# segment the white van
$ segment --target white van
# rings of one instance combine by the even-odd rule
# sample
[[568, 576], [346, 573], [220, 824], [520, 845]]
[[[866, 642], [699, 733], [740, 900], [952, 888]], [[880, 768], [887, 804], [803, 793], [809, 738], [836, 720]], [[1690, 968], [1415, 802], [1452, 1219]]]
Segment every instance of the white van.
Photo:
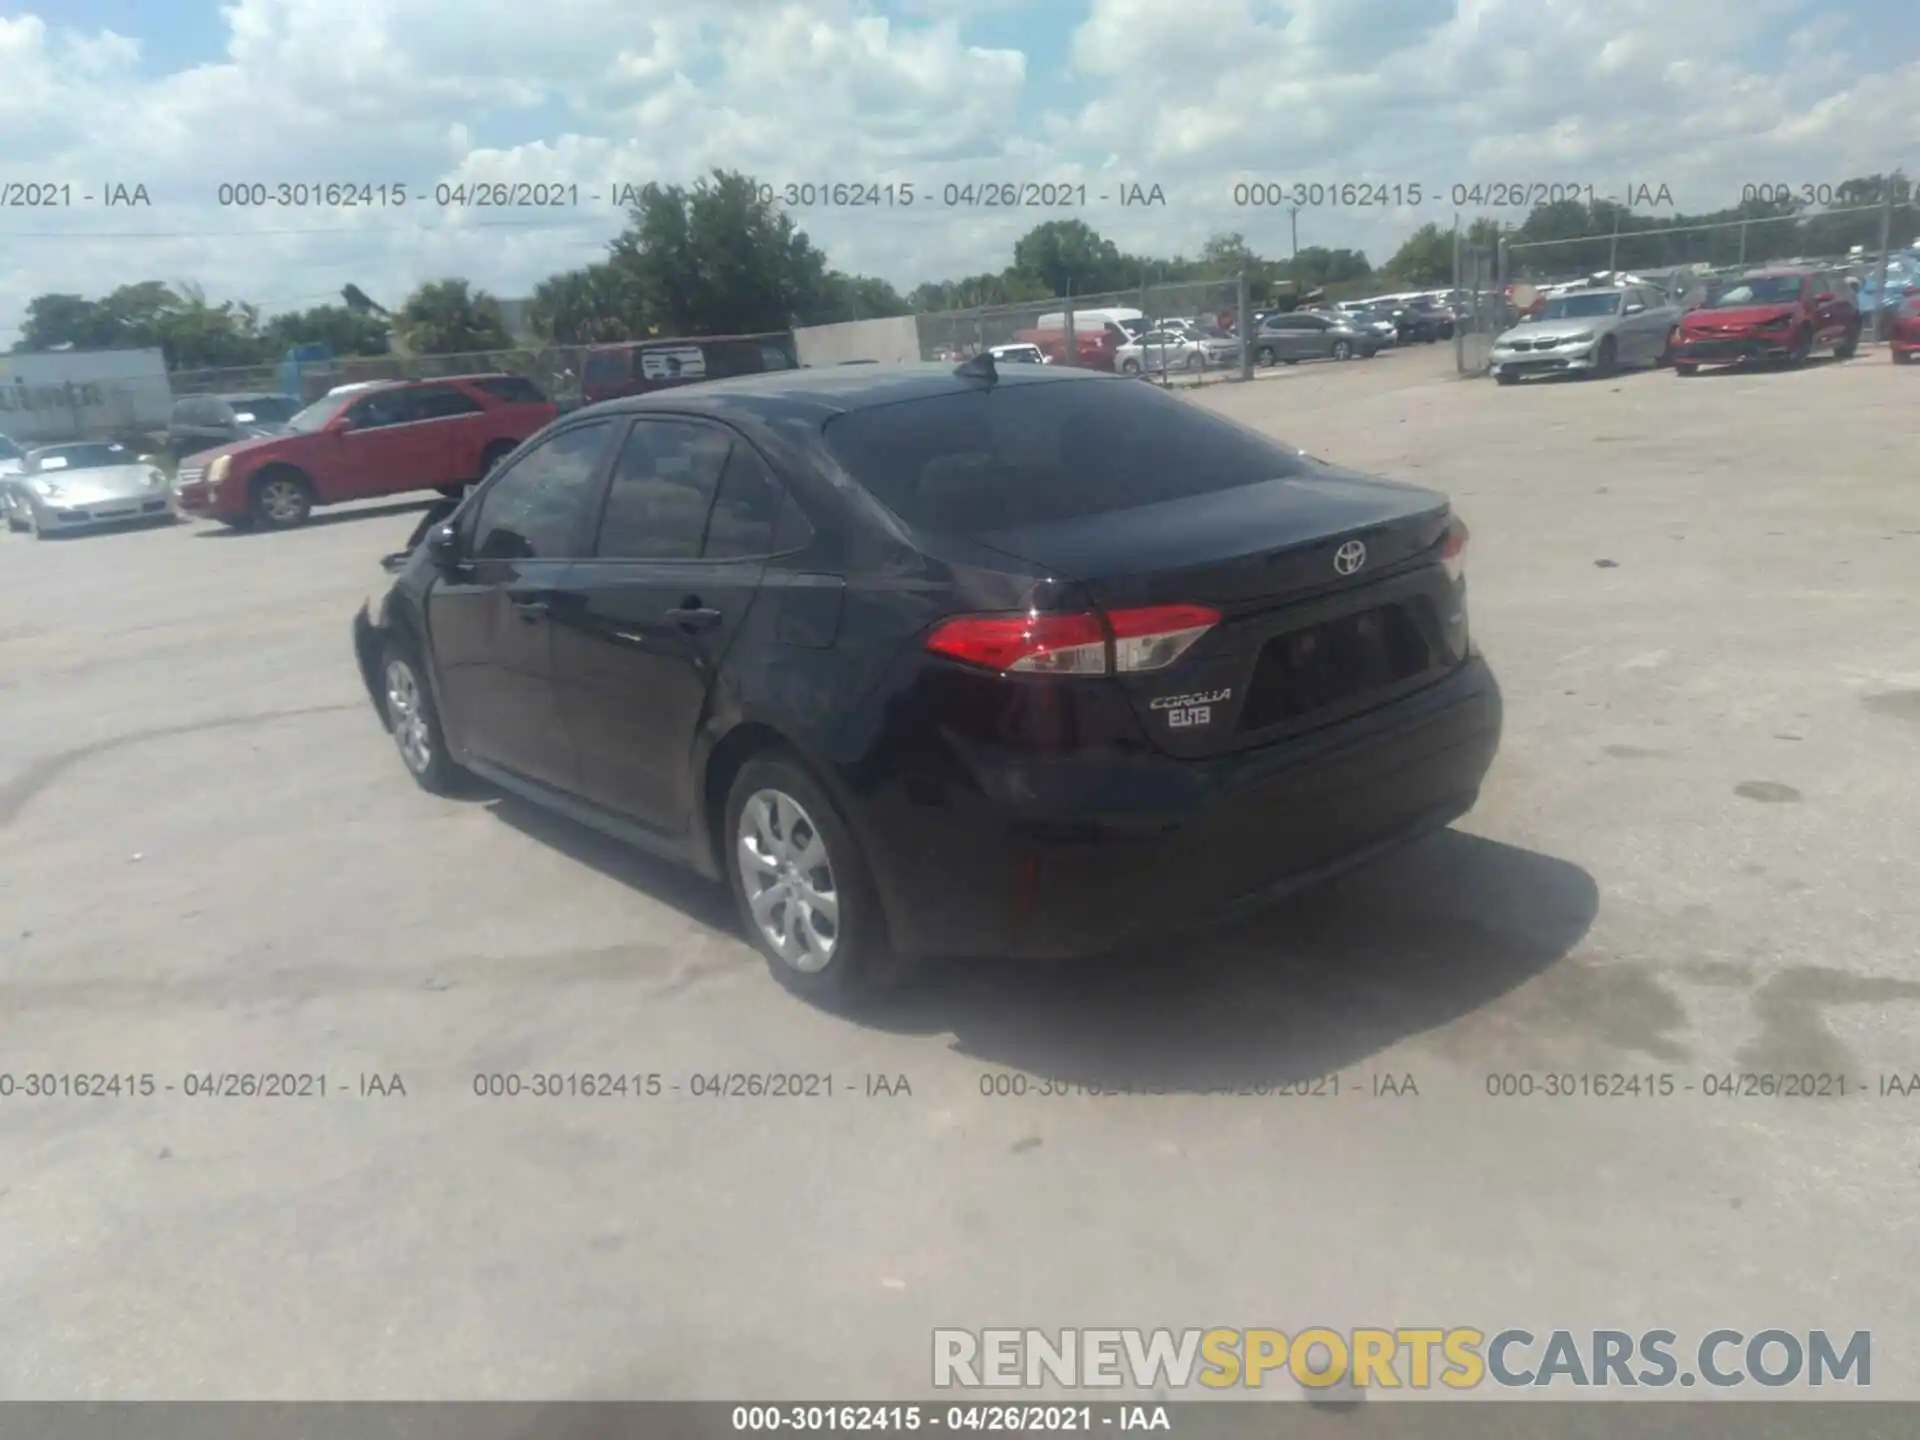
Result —
[[[1074, 311], [1075, 333], [1095, 331], [1105, 324], [1112, 324], [1130, 336], [1144, 329], [1145, 316], [1141, 310], [1129, 308], [1093, 308]], [[1066, 311], [1041, 314], [1034, 328], [1042, 330], [1057, 330], [1066, 328]]]

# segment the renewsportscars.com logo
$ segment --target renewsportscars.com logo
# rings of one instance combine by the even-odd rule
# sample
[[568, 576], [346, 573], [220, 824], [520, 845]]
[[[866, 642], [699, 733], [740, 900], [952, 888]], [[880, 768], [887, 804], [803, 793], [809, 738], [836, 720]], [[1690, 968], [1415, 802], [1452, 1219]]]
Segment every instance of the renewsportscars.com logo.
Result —
[[1473, 1328], [1357, 1328], [1347, 1331], [1315, 1326], [1292, 1334], [1272, 1329], [935, 1330], [932, 1383], [941, 1389], [1100, 1388], [1253, 1388], [1290, 1381], [1301, 1386], [1467, 1391], [1489, 1384], [1505, 1388], [1693, 1387], [1870, 1385], [1871, 1331], [1854, 1331], [1841, 1345], [1825, 1330], [1713, 1330], [1688, 1346], [1673, 1331], [1557, 1330], [1539, 1335], [1519, 1328], [1489, 1333]]

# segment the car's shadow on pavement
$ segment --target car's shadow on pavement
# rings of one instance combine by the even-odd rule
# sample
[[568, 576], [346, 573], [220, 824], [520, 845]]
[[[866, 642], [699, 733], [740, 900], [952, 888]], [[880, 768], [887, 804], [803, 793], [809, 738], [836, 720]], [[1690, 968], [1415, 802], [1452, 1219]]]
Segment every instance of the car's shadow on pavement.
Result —
[[435, 495], [398, 502], [364, 506], [359, 508], [320, 511], [312, 514], [302, 524], [286, 529], [239, 528], [215, 522], [200, 526], [195, 533], [195, 539], [259, 539], [272, 536], [298, 534], [302, 532], [361, 521], [374, 520], [424, 511], [445, 498]]
[[1552, 966], [1581, 942], [1598, 910], [1598, 889], [1590, 875], [1573, 864], [1457, 831], [1449, 831], [1225, 928], [1087, 960], [1046, 964], [992, 960], [942, 963], [867, 1019], [882, 1028], [909, 1033], [952, 1032], [957, 1050], [988, 1064], [1071, 1084], [1181, 1093], [1281, 1084], [1333, 1074], [1402, 1040], [1475, 1011]]
[[[1181, 1093], [1285, 1084], [1336, 1073], [1398, 1042], [1476, 1011], [1553, 966], [1580, 944], [1598, 911], [1599, 891], [1592, 877], [1577, 865], [1510, 845], [1451, 830], [1227, 927], [1085, 960], [1032, 962], [988, 958], [930, 962], [899, 992], [848, 1013], [856, 1023], [899, 1034], [952, 1035], [955, 1050], [984, 1063], [1067, 1084]], [[726, 889], [514, 798], [492, 799], [491, 812], [512, 827], [731, 936], [742, 933]]]

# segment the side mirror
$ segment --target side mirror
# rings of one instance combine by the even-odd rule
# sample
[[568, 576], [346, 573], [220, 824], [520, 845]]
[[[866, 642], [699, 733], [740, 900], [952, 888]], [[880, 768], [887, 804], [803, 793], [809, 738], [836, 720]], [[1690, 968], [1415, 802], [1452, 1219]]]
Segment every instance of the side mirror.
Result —
[[1623, 314], [1629, 316], [1643, 313], [1647, 307], [1643, 304], [1637, 302], [1628, 304], [1624, 308]]
[[435, 525], [428, 533], [426, 543], [431, 554], [441, 563], [448, 563], [456, 557], [458, 548], [458, 531], [452, 523], [444, 521]]
[[1833, 303], [1836, 297], [1832, 292], [1822, 292], [1813, 297], [1816, 304], [1828, 304]]

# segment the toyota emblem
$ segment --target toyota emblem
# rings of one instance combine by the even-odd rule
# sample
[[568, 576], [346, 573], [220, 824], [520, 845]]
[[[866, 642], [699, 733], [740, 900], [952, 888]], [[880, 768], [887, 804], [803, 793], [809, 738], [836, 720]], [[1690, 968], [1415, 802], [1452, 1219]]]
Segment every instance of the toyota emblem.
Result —
[[1341, 545], [1335, 552], [1333, 562], [1336, 572], [1343, 576], [1353, 575], [1364, 566], [1367, 556], [1366, 546], [1358, 540], [1351, 540]]

